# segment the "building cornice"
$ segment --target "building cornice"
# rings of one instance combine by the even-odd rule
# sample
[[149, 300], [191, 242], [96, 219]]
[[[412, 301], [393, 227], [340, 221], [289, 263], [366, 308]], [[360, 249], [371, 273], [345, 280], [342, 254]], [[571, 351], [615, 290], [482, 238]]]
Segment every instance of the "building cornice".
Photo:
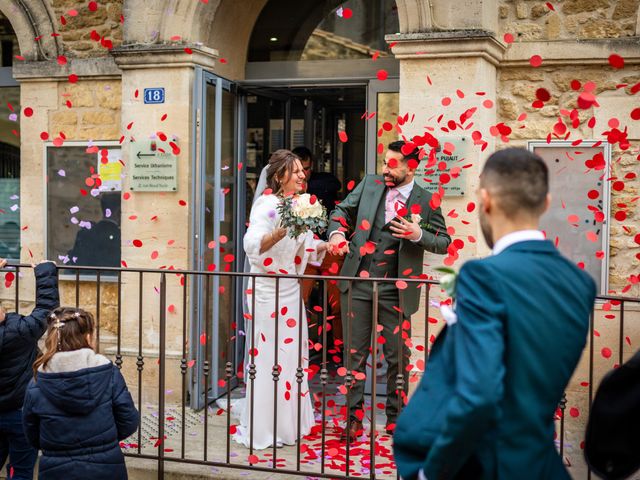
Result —
[[68, 79], [69, 75], [74, 74], [80, 78], [89, 77], [93, 79], [106, 78], [119, 78], [122, 73], [116, 64], [113, 57], [109, 56], [88, 58], [72, 58], [68, 59], [68, 63], [62, 66], [58, 64], [57, 60], [35, 61], [14, 62], [12, 69], [13, 76], [18, 82], [41, 81], [57, 81], [63, 79]]
[[452, 30], [388, 35], [384, 38], [390, 43], [393, 43], [392, 51], [397, 59], [434, 59], [472, 57], [480, 57], [497, 66], [502, 60], [506, 47], [496, 39], [493, 32], [482, 30], [474, 29], [472, 30]]
[[[133, 69], [158, 68], [175, 68], [200, 66], [212, 70], [218, 57], [218, 51], [198, 44], [184, 44], [180, 45], [170, 44], [137, 44], [135, 45], [123, 45], [112, 50], [116, 65], [122, 70]], [[192, 53], [186, 52], [187, 47]]]

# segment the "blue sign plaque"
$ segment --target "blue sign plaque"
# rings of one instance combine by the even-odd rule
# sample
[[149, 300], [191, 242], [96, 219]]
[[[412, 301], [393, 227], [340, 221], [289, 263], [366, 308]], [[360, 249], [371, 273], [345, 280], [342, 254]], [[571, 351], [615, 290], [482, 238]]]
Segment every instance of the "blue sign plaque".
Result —
[[165, 88], [144, 88], [144, 104], [161, 104], [165, 102]]

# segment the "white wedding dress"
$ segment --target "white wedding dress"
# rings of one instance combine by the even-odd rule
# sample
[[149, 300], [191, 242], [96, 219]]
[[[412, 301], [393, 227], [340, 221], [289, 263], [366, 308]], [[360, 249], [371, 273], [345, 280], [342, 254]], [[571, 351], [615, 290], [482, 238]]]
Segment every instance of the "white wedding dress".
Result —
[[[232, 406], [241, 420], [233, 439], [249, 448], [251, 437], [251, 396], [253, 391], [253, 449], [264, 449], [274, 445], [274, 412], [277, 405], [276, 444], [294, 445], [298, 438], [298, 387], [296, 372], [299, 365], [304, 369], [300, 392], [300, 437], [309, 434], [315, 421], [312, 400], [307, 381], [308, 357], [308, 328], [304, 304], [300, 315], [300, 287], [297, 279], [279, 278], [278, 313], [276, 320], [276, 278], [257, 277], [254, 288], [251, 279], [248, 284], [247, 303], [255, 326], [254, 339], [256, 375], [252, 386], [249, 376], [250, 356], [246, 356], [245, 372], [246, 398]], [[303, 274], [308, 262], [321, 262], [324, 254], [316, 254], [316, 248], [321, 241], [314, 239], [311, 231], [294, 239], [286, 236], [270, 249], [260, 254], [260, 245], [264, 236], [270, 233], [279, 225], [280, 217], [277, 211], [279, 200], [276, 195], [262, 195], [255, 202], [250, 213], [250, 224], [243, 240], [252, 273], [274, 273]], [[272, 375], [277, 344], [277, 364], [281, 369], [278, 382], [274, 382]], [[247, 349], [251, 348], [252, 324], [248, 321], [245, 329]], [[255, 312], [251, 311], [253, 299], [251, 295], [255, 295]], [[276, 321], [278, 325], [278, 334], [276, 339]], [[274, 407], [274, 394], [277, 401]]]

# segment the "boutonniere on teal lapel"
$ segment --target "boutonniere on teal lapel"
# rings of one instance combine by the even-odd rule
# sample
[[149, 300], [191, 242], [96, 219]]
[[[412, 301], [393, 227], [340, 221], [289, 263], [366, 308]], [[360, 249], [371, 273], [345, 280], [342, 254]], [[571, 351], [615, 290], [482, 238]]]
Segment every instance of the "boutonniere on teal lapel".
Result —
[[435, 267], [434, 270], [444, 274], [440, 279], [440, 286], [451, 299], [455, 301], [455, 293], [457, 278], [457, 272], [453, 269], [449, 267]]
[[[444, 274], [440, 279], [440, 286], [445, 291], [446, 295], [450, 297], [452, 301], [455, 301], [457, 276], [457, 272], [453, 269], [449, 267], [436, 267], [434, 270]], [[457, 323], [458, 319], [456, 313], [450, 304], [441, 304], [440, 308], [443, 318], [448, 326], [450, 327]]]

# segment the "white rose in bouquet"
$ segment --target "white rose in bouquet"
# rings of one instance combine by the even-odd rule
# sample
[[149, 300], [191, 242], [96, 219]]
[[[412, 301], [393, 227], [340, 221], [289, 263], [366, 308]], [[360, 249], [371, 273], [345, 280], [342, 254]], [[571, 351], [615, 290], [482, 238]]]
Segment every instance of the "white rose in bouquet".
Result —
[[282, 225], [288, 229], [289, 235], [293, 238], [308, 230], [318, 233], [324, 232], [328, 224], [327, 214], [326, 210], [315, 196], [306, 193], [298, 196], [284, 198], [278, 208], [281, 216]]
[[293, 201], [292, 212], [297, 216], [304, 219], [309, 218], [313, 218], [321, 216], [323, 213], [323, 207], [317, 199], [312, 200], [312, 196], [306, 193], [299, 196]]

